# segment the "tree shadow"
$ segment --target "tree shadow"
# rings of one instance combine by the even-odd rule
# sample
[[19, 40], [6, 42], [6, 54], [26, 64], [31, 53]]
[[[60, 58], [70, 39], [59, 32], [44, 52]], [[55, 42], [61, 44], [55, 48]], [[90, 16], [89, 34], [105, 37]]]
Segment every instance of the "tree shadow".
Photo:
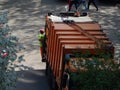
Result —
[[46, 76], [45, 75], [45, 70], [26, 70], [24, 71], [17, 71], [18, 77], [18, 79], [16, 87], [14, 90], [49, 90], [49, 87]]
[[120, 1], [118, 0], [98, 0], [100, 5], [109, 6], [115, 6], [116, 4], [120, 4]]
[[[32, 52], [30, 51], [37, 50], [39, 47], [39, 43], [37, 40], [37, 36], [41, 27], [44, 27], [45, 23], [45, 16], [46, 16], [48, 12], [57, 13], [58, 13], [65, 10], [65, 5], [67, 5], [67, 2], [64, 0], [5, 0], [0, 3], [1, 7], [0, 8], [3, 9], [8, 9], [9, 11], [9, 19], [10, 27], [12, 28], [12, 32], [14, 32], [16, 36], [17, 35], [20, 40], [19, 39], [20, 44], [23, 44], [27, 52]], [[119, 26], [120, 18], [119, 20], [120, 12], [118, 8], [117, 8], [115, 4], [110, 2], [108, 3], [98, 2], [99, 10], [98, 12], [94, 11], [95, 10], [90, 10], [88, 13], [89, 17], [90, 16], [101, 25], [104, 30], [105, 34], [106, 32], [108, 36], [114, 44], [119, 43], [120, 41], [119, 35], [119, 31], [120, 25]]]
[[[30, 53], [31, 52], [39, 49], [39, 43], [37, 40], [37, 36], [40, 28], [45, 26], [45, 16], [46, 16], [48, 12], [57, 13], [58, 13], [65, 10], [65, 5], [67, 5], [67, 2], [63, 0], [2, 0], [0, 4], [1, 7], [0, 8], [1, 10], [6, 9], [9, 11], [9, 23], [12, 30], [11, 30], [19, 39], [19, 45], [23, 45], [24, 49], [24, 52]], [[119, 19], [120, 14], [119, 9], [116, 8], [114, 4], [110, 5], [111, 4], [99, 3], [99, 11], [97, 12], [93, 10], [89, 10], [88, 14], [91, 18], [99, 23], [102, 27], [104, 31], [108, 36], [115, 46], [116, 44], [120, 45], [120, 24], [119, 26], [120, 18]], [[16, 72], [24, 76], [19, 76], [17, 86], [17, 90], [24, 90], [26, 89], [31, 90], [48, 90], [46, 86], [45, 89], [42, 89], [45, 84], [46, 80], [46, 78], [43, 73], [41, 76], [41, 72], [45, 73], [44, 72], [44, 70], [36, 70], [31, 71], [27, 70], [29, 71], [20, 71]], [[39, 53], [40, 52], [35, 52], [34, 55]], [[39, 87], [39, 89], [35, 89], [38, 87], [36, 85], [40, 86]], [[30, 54], [28, 55], [30, 56], [34, 53]], [[33, 78], [33, 77], [36, 79], [35, 81]], [[25, 87], [25, 89], [23, 88]]]
[[54, 12], [52, 13], [61, 12], [59, 11], [63, 10], [64, 6], [66, 3], [66, 2], [59, 0], [49, 0], [51, 1], [47, 0], [6, 0], [2, 2], [1, 3], [0, 5], [2, 6], [1, 9], [7, 9], [9, 12], [9, 22], [7, 23], [11, 24], [9, 26], [11, 27], [11, 31], [16, 34], [19, 39], [19, 44], [20, 44], [24, 46], [26, 51], [31, 52], [31, 51], [39, 48], [39, 44], [37, 40], [37, 36], [39, 32], [39, 29], [43, 27], [44, 27], [45, 23], [45, 16], [46, 16], [48, 12]]
[[[39, 48], [39, 43], [37, 40], [37, 36], [41, 27], [44, 27], [45, 23], [45, 16], [46, 16], [48, 12], [57, 13], [58, 13], [65, 10], [65, 5], [67, 5], [67, 2], [64, 0], [6, 0], [1, 3], [0, 4], [2, 6], [1, 9], [8, 9], [9, 11], [9, 22], [11, 26], [12, 30], [20, 39], [20, 44], [23, 44], [25, 48], [26, 51], [30, 52]], [[100, 24], [104, 30], [105, 34], [106, 32], [111, 41], [115, 44], [120, 42], [119, 33], [119, 18], [120, 14], [119, 10], [114, 3], [109, 2], [109, 3], [98, 2], [99, 10], [98, 12], [94, 11], [95, 10], [90, 10], [88, 13], [88, 15]]]

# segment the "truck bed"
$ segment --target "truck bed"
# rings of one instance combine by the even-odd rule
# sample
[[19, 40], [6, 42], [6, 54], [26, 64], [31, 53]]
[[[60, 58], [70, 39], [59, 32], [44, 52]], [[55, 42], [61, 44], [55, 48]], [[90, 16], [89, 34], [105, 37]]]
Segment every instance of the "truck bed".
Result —
[[[65, 54], [73, 53], [75, 51], [80, 51], [83, 53], [90, 52], [90, 54], [97, 54], [105, 52], [112, 52], [113, 55], [114, 53], [114, 48], [111, 41], [109, 41], [109, 39], [105, 33], [103, 31], [101, 27], [98, 23], [94, 21], [89, 17], [88, 16], [82, 17], [63, 17], [55, 16], [51, 15], [53, 16], [47, 16], [46, 19], [46, 25], [47, 25], [45, 30], [46, 32], [47, 42], [46, 40], [47, 46], [47, 54], [48, 62], [53, 72], [53, 74], [56, 79], [58, 85], [59, 87], [59, 81], [61, 78], [63, 71], [64, 66], [63, 68], [65, 58]], [[73, 22], [72, 23], [68, 23], [64, 22], [65, 20], [70, 21], [72, 20]]]

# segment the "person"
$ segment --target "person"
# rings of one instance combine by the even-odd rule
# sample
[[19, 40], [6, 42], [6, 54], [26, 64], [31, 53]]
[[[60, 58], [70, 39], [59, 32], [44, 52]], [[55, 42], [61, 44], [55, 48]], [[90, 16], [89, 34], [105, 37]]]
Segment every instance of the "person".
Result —
[[89, 0], [88, 3], [88, 10], [89, 8], [91, 3], [95, 6], [96, 10], [97, 11], [98, 11], [98, 7], [96, 3], [96, 0]]
[[79, 0], [68, 0], [68, 3], [69, 7], [68, 11], [71, 11], [72, 6], [75, 5], [76, 12], [78, 10], [79, 4]]
[[45, 48], [46, 48], [45, 35], [44, 29], [40, 29], [40, 33], [38, 35], [39, 44], [40, 48], [41, 58], [42, 56], [42, 60], [43, 62], [46, 58], [46, 52]]
[[83, 4], [83, 5], [86, 11], [87, 9], [87, 7], [86, 0], [80, 0], [80, 3], [78, 4]]

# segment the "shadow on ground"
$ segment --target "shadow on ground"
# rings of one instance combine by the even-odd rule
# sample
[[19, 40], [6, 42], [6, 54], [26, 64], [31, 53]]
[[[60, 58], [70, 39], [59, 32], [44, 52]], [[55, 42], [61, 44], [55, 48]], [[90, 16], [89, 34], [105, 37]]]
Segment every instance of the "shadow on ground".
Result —
[[[29, 61], [31, 66], [33, 65], [33, 61], [39, 60], [39, 57], [35, 57], [37, 56], [39, 52], [38, 51], [39, 45], [36, 37], [40, 28], [44, 26], [45, 22], [45, 15], [49, 12], [57, 13], [61, 11], [65, 10], [65, 5], [67, 5], [67, 4], [64, 0], [60, 1], [62, 0], [1, 0], [0, 3], [0, 8], [1, 10], [6, 9], [9, 11], [9, 21], [10, 27], [11, 27], [13, 32], [20, 40], [19, 39], [19, 44], [23, 44], [25, 46], [25, 50], [21, 53], [24, 54], [26, 54], [27, 60], [28, 61]], [[97, 13], [94, 9], [94, 6], [87, 14], [101, 25], [105, 33], [107, 33], [108, 36], [114, 44], [114, 45], [118, 44], [119, 47], [120, 45], [120, 23], [119, 25], [120, 19], [120, 12], [118, 8], [114, 5], [109, 5], [104, 3], [99, 3], [99, 10]], [[28, 70], [26, 71], [22, 71], [16, 72], [21, 75], [18, 77], [17, 88], [16, 90], [49, 90], [47, 86], [47, 80], [44, 72], [46, 71], [42, 70]], [[28, 65], [28, 64], [29, 63], [25, 64]]]
[[63, 2], [65, 1], [57, 0], [5, 0], [0, 3], [1, 7], [0, 9], [7, 9], [9, 12], [9, 24], [12, 29], [11, 30], [19, 39], [19, 45], [23, 46], [25, 47], [25, 51], [30, 52], [39, 48], [38, 45], [39, 47], [38, 43], [39, 44], [37, 40], [37, 38], [36, 38], [40, 28], [44, 27], [45, 21], [45, 16], [46, 16], [48, 12], [57, 12], [61, 11], [64, 6], [66, 3]]
[[24, 71], [19, 71], [17, 72], [18, 76], [18, 80], [16, 89], [14, 90], [49, 90], [49, 85], [48, 87], [47, 79], [45, 75], [45, 70], [26, 70]]

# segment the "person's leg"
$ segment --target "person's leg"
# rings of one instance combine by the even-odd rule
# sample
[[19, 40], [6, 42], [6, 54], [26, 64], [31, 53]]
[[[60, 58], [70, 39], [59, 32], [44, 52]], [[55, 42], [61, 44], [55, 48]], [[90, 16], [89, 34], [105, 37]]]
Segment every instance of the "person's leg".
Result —
[[76, 16], [80, 16], [80, 12], [79, 12], [78, 8], [80, 4], [80, 2], [79, 1], [75, 1], [75, 4], [74, 2], [76, 10], [74, 14]]
[[41, 46], [40, 48], [40, 52], [41, 58], [43, 55], [43, 50]]
[[96, 11], [98, 11], [98, 7], [95, 0], [92, 1], [94, 2], [92, 2], [96, 9]]
[[86, 10], [87, 10], [87, 6], [86, 1], [82, 1], [83, 5], [85, 9]]
[[71, 11], [71, 9], [74, 3], [72, 0], [69, 4], [69, 7], [68, 11]]
[[88, 10], [90, 8], [91, 0], [89, 0], [88, 3]]
[[78, 6], [79, 8], [80, 2], [79, 1], [75, 1], [74, 3], [76, 11], [78, 11]]
[[46, 60], [46, 52], [44, 47], [40, 47], [40, 52], [42, 60], [42, 62], [45, 62]]

